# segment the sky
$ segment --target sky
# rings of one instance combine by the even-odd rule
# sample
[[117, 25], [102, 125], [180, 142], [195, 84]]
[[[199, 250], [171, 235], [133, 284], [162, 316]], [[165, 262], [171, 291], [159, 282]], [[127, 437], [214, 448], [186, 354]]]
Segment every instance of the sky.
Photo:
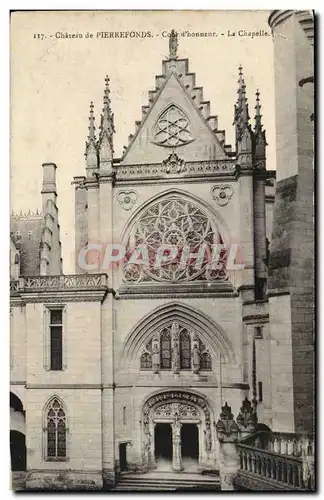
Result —
[[[161, 74], [162, 62], [168, 55], [168, 38], [162, 35], [164, 31], [215, 32], [218, 37], [179, 37], [178, 57], [189, 59], [189, 71], [196, 73], [196, 84], [203, 87], [204, 99], [211, 101], [211, 115], [218, 115], [218, 127], [226, 130], [226, 143], [234, 145], [233, 110], [237, 95], [238, 66], [242, 64], [251, 118], [254, 118], [255, 92], [259, 88], [262, 107], [263, 122], [267, 135], [267, 169], [275, 169], [275, 139], [273, 42], [267, 22], [270, 11], [160, 11], [16, 12], [11, 17], [10, 68], [11, 119], [10, 124], [11, 146], [11, 207], [15, 212], [41, 209], [42, 163], [53, 162], [57, 164], [58, 205], [63, 255], [63, 273], [74, 273], [74, 195], [73, 176], [85, 174], [85, 141], [88, 131], [89, 101], [94, 100], [97, 131], [99, 126], [105, 75], [110, 77], [111, 103], [114, 114], [116, 131], [114, 138], [115, 158], [120, 157], [124, 145], [128, 144], [128, 135], [135, 132], [135, 121], [141, 119], [141, 105], [148, 105], [148, 91], [155, 89], [155, 75]], [[132, 31], [152, 32], [152, 37], [138, 38], [97, 38], [97, 32], [128, 32]], [[267, 32], [269, 36], [239, 36], [238, 30]], [[63, 38], [67, 34], [82, 34], [84, 38]]]

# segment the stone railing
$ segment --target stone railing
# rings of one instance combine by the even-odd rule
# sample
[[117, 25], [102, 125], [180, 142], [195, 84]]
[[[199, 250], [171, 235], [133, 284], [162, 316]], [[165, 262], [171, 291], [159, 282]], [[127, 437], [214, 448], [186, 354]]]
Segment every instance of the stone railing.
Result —
[[18, 279], [20, 281], [10, 281], [10, 292], [20, 292], [54, 290], [88, 290], [92, 288], [108, 287], [107, 274], [83, 274], [81, 275], [68, 275], [46, 276], [23, 277]]
[[237, 447], [240, 459], [240, 470], [244, 471], [269, 481], [269, 482], [280, 483], [279, 485], [273, 484], [273, 489], [279, 489], [281, 484], [286, 490], [293, 490], [302, 489], [300, 490], [310, 489], [311, 484], [305, 484], [303, 473], [303, 461], [301, 457], [296, 457], [292, 455], [282, 455], [242, 444], [238, 442]]
[[10, 293], [19, 292], [19, 281], [17, 280], [13, 280], [15, 281], [10, 281]]
[[216, 428], [217, 435], [220, 445], [220, 477], [222, 490], [255, 491], [315, 491], [314, 444], [314, 437], [306, 434], [300, 434], [272, 432], [270, 428], [257, 422], [256, 403], [254, 399], [252, 403], [246, 398], [243, 402], [236, 421], [227, 402], [223, 407]]
[[292, 433], [279, 433], [273, 432], [269, 437], [267, 449], [268, 451], [284, 455], [293, 455], [297, 457], [302, 456], [304, 450], [306, 454], [310, 456], [314, 456], [315, 452], [315, 445], [314, 440], [312, 437], [304, 435], [300, 435]]

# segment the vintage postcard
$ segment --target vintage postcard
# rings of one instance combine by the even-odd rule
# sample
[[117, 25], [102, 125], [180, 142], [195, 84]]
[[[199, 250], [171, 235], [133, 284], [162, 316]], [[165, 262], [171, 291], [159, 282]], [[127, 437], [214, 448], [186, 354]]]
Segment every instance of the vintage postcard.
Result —
[[216, 491], [315, 491], [315, 433], [314, 336], [314, 12], [306, 10], [198, 11], [16, 11], [11, 13], [10, 71], [11, 81], [10, 356], [10, 441], [12, 489], [31, 491]]

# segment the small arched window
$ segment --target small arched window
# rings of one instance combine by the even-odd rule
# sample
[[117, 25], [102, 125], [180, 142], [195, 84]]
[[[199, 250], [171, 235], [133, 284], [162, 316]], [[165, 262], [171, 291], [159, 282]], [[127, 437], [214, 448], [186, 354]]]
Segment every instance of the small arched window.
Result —
[[160, 339], [160, 368], [163, 369], [171, 369], [171, 336], [168, 330], [164, 330], [161, 334]]
[[67, 458], [66, 447], [66, 415], [62, 404], [58, 398], [54, 398], [47, 407], [46, 416], [46, 458], [49, 460], [63, 460]]
[[212, 368], [212, 363], [210, 354], [207, 352], [205, 352], [201, 354], [200, 359], [200, 369], [203, 370], [211, 370]]
[[141, 369], [152, 369], [152, 357], [150, 353], [144, 352], [141, 356]]
[[191, 369], [191, 338], [189, 332], [185, 329], [181, 331], [180, 336], [180, 369]]

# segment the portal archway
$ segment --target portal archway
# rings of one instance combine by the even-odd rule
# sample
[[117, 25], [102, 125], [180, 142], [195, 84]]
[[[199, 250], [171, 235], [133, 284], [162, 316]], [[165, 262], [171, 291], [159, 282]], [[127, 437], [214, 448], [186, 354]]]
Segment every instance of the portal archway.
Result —
[[11, 466], [12, 472], [21, 471], [26, 471], [26, 454], [25, 431], [25, 414], [22, 403], [19, 397], [14, 394], [15, 393], [10, 392], [10, 444]]
[[214, 419], [213, 409], [203, 396], [199, 396], [195, 393], [183, 390], [169, 390], [150, 396], [143, 405], [141, 422], [142, 426], [142, 451], [143, 465], [147, 468], [157, 468], [168, 470], [180, 471], [187, 468], [194, 469], [213, 468], [215, 464], [216, 437], [212, 423]]

